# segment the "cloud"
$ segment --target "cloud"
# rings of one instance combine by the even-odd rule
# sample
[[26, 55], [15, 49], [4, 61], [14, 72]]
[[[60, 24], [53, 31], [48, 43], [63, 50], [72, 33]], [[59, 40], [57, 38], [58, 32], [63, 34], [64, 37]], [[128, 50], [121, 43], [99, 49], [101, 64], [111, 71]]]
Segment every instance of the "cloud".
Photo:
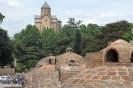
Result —
[[23, 3], [13, 0], [1, 0], [0, 2], [3, 4], [10, 6], [9, 7], [21, 8], [25, 5]]
[[24, 5], [22, 3], [16, 2], [11, 0], [7, 2], [8, 5], [14, 7], [22, 7]]
[[95, 24], [97, 24], [99, 22], [95, 19], [84, 19], [83, 24], [87, 24], [86, 25], [90, 23]]
[[86, 16], [92, 16], [94, 14], [92, 13], [88, 12], [90, 13], [86, 13]]
[[107, 14], [102, 14], [101, 17], [111, 17], [114, 16], [112, 17], [117, 16], [115, 14], [111, 13]]
[[[118, 21], [119, 20], [126, 20], [130, 22], [133, 22], [132, 20], [133, 18], [133, 12], [131, 8], [133, 7], [132, 3], [133, 1], [133, 0], [124, 1], [116, 0], [106, 1], [108, 0], [83, 0], [85, 1], [79, 0], [56, 0], [58, 1], [52, 0], [47, 0], [47, 2], [50, 6], [51, 7], [52, 15], [57, 15], [57, 18], [61, 20], [62, 22], [62, 26], [65, 24], [67, 24], [68, 18], [75, 18], [76, 21], [81, 20], [83, 20], [84, 21], [80, 24], [86, 24], [93, 23], [99, 25], [99, 26]], [[21, 31], [21, 30], [26, 28], [27, 24], [31, 24], [34, 25], [34, 15], [40, 15], [40, 8], [44, 3], [46, 1], [42, 0], [4, 0], [0, 0], [0, 10], [2, 14], [6, 17], [1, 25], [1, 27], [8, 31], [9, 35], [12, 36], [16, 33]]]
[[83, 13], [79, 10], [71, 10], [69, 11], [65, 11], [61, 12], [62, 15], [73, 16], [77, 16], [82, 14]]

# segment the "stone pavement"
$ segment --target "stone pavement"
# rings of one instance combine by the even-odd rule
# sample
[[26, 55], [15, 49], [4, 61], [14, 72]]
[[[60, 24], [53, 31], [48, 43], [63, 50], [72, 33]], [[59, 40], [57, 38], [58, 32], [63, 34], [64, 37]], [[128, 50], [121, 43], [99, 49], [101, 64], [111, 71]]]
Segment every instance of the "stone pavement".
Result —
[[61, 88], [133, 88], [133, 81], [130, 73], [131, 73], [133, 69], [132, 70], [131, 66], [102, 66], [98, 67], [87, 69], [79, 74], [71, 78], [61, 85]]

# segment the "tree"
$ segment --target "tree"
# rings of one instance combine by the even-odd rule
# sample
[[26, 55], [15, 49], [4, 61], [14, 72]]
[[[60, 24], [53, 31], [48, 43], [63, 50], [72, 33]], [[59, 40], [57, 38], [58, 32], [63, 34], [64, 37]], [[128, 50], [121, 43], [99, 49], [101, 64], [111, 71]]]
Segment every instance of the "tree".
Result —
[[13, 46], [12, 42], [8, 36], [7, 33], [8, 32], [0, 28], [0, 66], [8, 65], [12, 63], [9, 63], [13, 61], [12, 54]]
[[[34, 26], [30, 25], [27, 25], [26, 29], [24, 29], [19, 33], [15, 34], [14, 38], [13, 42], [14, 40], [14, 53], [17, 59], [17, 61], [18, 59], [20, 63], [21, 61], [21, 65], [22, 64], [26, 67], [32, 67], [27, 65], [32, 65], [28, 63], [29, 62], [27, 61], [32, 62], [32, 60], [35, 60], [35, 63], [38, 59], [39, 60], [43, 57], [41, 56], [43, 55], [39, 56], [40, 55], [41, 47], [42, 46], [41, 43], [41, 36], [39, 30], [35, 27], [37, 26], [32, 25]], [[22, 65], [18, 66], [21, 67], [21, 66]], [[27, 63], [29, 64], [26, 64]]]
[[74, 44], [73, 49], [75, 53], [80, 54], [81, 53], [80, 49], [81, 39], [80, 30], [78, 29], [76, 29], [76, 34]]
[[102, 37], [102, 35], [101, 37], [102, 33], [99, 29], [99, 27], [95, 24], [88, 24], [87, 26], [83, 25], [80, 26], [81, 32], [81, 44], [80, 48], [82, 52], [81, 51], [81, 55], [83, 55], [84, 57], [85, 53], [90, 52], [95, 52], [99, 50], [99, 46], [100, 46], [98, 42], [100, 41], [97, 41], [97, 38], [102, 41], [100, 38]]
[[56, 34], [53, 29], [49, 28], [51, 29], [44, 29], [44, 31], [42, 33], [41, 37], [42, 49], [44, 50], [45, 54], [45, 56], [47, 56], [51, 53], [55, 55], [56, 49], [55, 51], [56, 45], [56, 40], [57, 42], [56, 35]]
[[5, 16], [0, 13], [0, 24], [1, 24], [3, 20], [5, 17]]
[[78, 20], [80, 21], [75, 21], [75, 19], [73, 18], [69, 18], [68, 22], [68, 26], [69, 25], [74, 28], [79, 28], [79, 27], [81, 23], [82, 22], [84, 21]]
[[118, 39], [125, 39], [123, 38], [123, 34], [124, 34], [130, 29], [130, 25], [127, 21], [123, 20], [122, 21], [118, 21], [113, 23], [106, 24], [106, 25], [101, 27], [100, 30], [104, 35], [102, 36], [104, 36], [102, 40], [103, 40], [104, 44], [102, 45], [105, 47], [109, 44], [107, 43], [114, 41]]
[[[11, 65], [10, 61], [11, 63], [13, 60], [12, 55], [13, 45], [11, 39], [9, 38], [6, 30], [0, 28], [0, 66], [9, 65]], [[5, 17], [6, 16], [3, 16], [0, 12], [0, 24], [1, 24], [3, 20]]]
[[59, 54], [61, 54], [65, 52], [66, 48], [71, 47], [73, 47], [75, 36], [75, 32], [76, 30], [69, 25], [64, 25], [58, 36], [58, 41], [57, 39], [58, 42], [57, 43], [59, 51]]
[[133, 24], [129, 23], [129, 25], [126, 32], [124, 32], [124, 35], [123, 33], [122, 38], [129, 42], [131, 40], [133, 40], [133, 33], [132, 35], [133, 29]]

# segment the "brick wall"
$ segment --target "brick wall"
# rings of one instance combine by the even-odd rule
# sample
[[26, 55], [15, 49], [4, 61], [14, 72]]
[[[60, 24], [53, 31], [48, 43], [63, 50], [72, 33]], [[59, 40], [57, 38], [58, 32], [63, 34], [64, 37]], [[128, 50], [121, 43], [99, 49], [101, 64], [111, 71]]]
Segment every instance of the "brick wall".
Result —
[[49, 71], [54, 71], [55, 69], [55, 65], [45, 65], [37, 69], [40, 71], [42, 70]]
[[99, 52], [94, 52], [90, 53], [86, 53], [86, 68], [90, 68], [100, 66], [103, 64], [103, 53]]
[[60, 79], [61, 84], [62, 84], [69, 79], [74, 76], [78, 74], [84, 70], [85, 69], [81, 69], [77, 67], [73, 66], [73, 67], [70, 66], [66, 68], [61, 68], [61, 72], [60, 70], [61, 74]]
[[0, 77], [1, 75], [14, 74], [15, 73], [15, 69], [13, 68], [4, 68], [0, 69]]

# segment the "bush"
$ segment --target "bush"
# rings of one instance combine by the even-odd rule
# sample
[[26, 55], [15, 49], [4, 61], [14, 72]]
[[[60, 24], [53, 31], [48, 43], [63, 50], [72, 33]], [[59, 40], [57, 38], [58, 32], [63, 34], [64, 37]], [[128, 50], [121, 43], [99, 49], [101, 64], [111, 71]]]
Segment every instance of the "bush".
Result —
[[15, 72], [25, 72], [26, 70], [26, 66], [19, 66], [15, 68]]

